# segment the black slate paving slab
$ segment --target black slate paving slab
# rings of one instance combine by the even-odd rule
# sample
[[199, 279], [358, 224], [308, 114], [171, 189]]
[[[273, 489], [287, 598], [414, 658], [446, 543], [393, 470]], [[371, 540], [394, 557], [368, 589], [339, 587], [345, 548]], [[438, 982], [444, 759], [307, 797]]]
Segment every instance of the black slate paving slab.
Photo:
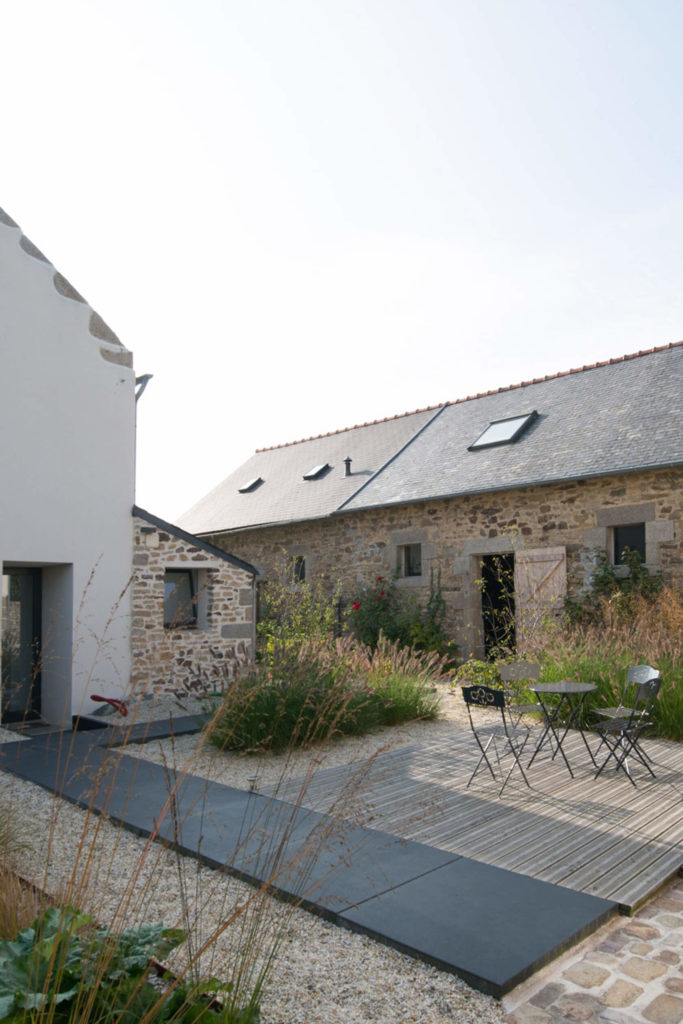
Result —
[[211, 716], [207, 714], [182, 715], [170, 715], [166, 718], [157, 719], [149, 722], [140, 721], [128, 725], [117, 719], [108, 727], [106, 731], [98, 732], [98, 743], [111, 746], [123, 743], [148, 742], [154, 739], [160, 739], [194, 733], [200, 730]]
[[567, 948], [594, 930], [617, 910], [614, 903], [461, 857], [453, 862], [339, 914], [340, 921], [456, 974], [481, 991], [500, 997]]
[[610, 902], [499, 869], [438, 849], [351, 824], [287, 802], [173, 772], [163, 766], [129, 756], [114, 745], [114, 729], [41, 736], [0, 746], [0, 767], [123, 823], [127, 828], [146, 836], [156, 829], [160, 839], [212, 866], [257, 882], [268, 882], [281, 896], [302, 898], [305, 906], [342, 925], [367, 934], [462, 977], [473, 987], [499, 997], [600, 924], [617, 908]]
[[225, 867], [245, 878], [258, 881], [272, 880], [282, 894], [304, 899], [307, 904], [329, 914], [359, 903], [421, 874], [457, 859], [456, 855], [370, 829], [357, 827], [311, 810], [272, 798], [189, 777], [178, 786], [174, 817], [167, 817], [159, 831], [162, 838], [174, 841], [181, 851], [195, 856], [199, 850], [202, 861], [214, 867]]

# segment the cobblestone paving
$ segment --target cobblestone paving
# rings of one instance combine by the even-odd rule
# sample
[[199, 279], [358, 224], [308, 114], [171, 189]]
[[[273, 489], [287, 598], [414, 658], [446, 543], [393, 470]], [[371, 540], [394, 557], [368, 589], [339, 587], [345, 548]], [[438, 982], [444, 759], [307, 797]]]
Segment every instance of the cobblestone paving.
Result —
[[683, 878], [678, 877], [631, 918], [622, 917], [612, 921], [592, 937], [513, 992], [503, 1001], [506, 1024], [573, 1024], [577, 1022], [593, 1022], [601, 1024], [681, 1024], [683, 1020]]

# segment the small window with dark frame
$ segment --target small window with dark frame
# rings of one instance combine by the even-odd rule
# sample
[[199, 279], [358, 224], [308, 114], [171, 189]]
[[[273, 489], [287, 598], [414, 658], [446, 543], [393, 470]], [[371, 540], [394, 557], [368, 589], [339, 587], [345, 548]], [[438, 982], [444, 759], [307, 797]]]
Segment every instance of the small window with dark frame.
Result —
[[186, 628], [197, 628], [197, 597], [193, 570], [178, 569], [180, 570], [166, 570], [164, 577], [164, 626], [168, 629]]
[[306, 560], [304, 555], [292, 556], [291, 563], [292, 582], [297, 583], [301, 583], [305, 581], [306, 577]]
[[638, 553], [643, 564], [646, 560], [645, 529], [645, 523], [640, 523], [621, 526], [614, 526], [613, 531], [613, 564], [618, 565], [628, 564], [624, 555], [627, 549]]
[[404, 577], [418, 577], [422, 575], [422, 545], [419, 543], [413, 543], [398, 546], [398, 575]]

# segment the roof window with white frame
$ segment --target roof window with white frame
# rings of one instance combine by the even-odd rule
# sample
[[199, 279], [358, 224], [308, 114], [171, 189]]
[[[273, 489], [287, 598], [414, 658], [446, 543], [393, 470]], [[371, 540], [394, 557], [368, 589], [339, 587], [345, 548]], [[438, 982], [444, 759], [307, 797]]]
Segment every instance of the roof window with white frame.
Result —
[[313, 467], [302, 475], [304, 480], [316, 480], [323, 476], [330, 468], [329, 463], [322, 464], [319, 464]]
[[530, 413], [491, 422], [474, 443], [469, 446], [470, 451], [513, 443], [517, 441], [538, 417], [539, 413], [535, 410]]
[[253, 478], [238, 488], [238, 493], [248, 493], [254, 491], [263, 481], [263, 477], [258, 476]]

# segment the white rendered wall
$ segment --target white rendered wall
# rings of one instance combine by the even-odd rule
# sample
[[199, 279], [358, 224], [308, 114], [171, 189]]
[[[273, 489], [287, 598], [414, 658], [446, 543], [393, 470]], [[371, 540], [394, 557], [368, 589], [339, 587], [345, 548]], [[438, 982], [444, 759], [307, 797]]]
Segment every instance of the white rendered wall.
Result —
[[111, 358], [132, 361], [124, 348], [94, 337], [90, 330], [92, 310], [86, 303], [59, 293], [54, 283], [55, 267], [20, 247], [20, 229], [0, 219], [0, 563], [54, 566], [44, 572], [43, 635], [46, 647], [43, 674], [43, 712], [53, 721], [96, 707], [87, 698], [93, 693], [122, 696], [128, 686], [130, 670], [130, 590], [135, 427], [134, 372], [131, 367], [106, 360], [101, 351], [112, 353]]

